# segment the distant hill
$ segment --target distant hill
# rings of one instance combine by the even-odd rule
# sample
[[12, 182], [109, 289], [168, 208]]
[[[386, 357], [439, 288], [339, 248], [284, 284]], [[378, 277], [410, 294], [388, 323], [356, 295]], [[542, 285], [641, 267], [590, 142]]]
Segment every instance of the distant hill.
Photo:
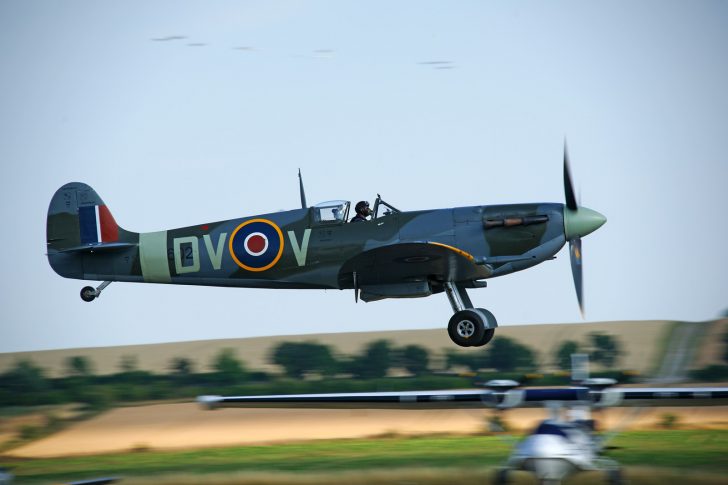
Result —
[[[424, 329], [418, 330], [299, 335], [234, 339], [224, 339], [110, 347], [82, 348], [30, 352], [0, 353], [0, 372], [4, 372], [20, 359], [30, 359], [47, 370], [47, 376], [63, 376], [65, 359], [71, 356], [86, 356], [91, 360], [98, 375], [117, 373], [123, 356], [136, 356], [140, 369], [162, 374], [169, 372], [170, 361], [175, 357], [186, 357], [192, 359], [199, 371], [208, 370], [213, 356], [222, 348], [233, 348], [250, 369], [273, 371], [278, 369], [267, 362], [272, 346], [284, 341], [298, 342], [315, 341], [330, 345], [340, 354], [355, 354], [370, 341], [381, 339], [391, 340], [395, 345], [417, 344], [430, 349], [434, 359], [443, 358], [447, 350], [462, 352], [480, 352], [484, 349], [460, 348], [451, 343], [445, 329]], [[536, 352], [540, 369], [547, 372], [552, 365], [554, 351], [564, 339], [585, 343], [590, 332], [604, 332], [618, 338], [625, 352], [619, 363], [619, 367], [649, 374], [659, 369], [674, 332], [682, 326], [699, 326], [691, 334], [691, 351], [687, 357], [691, 367], [699, 367], [720, 362], [722, 349], [720, 336], [728, 329], [728, 318], [718, 321], [687, 323], [668, 321], [639, 321], [501, 326], [496, 332], [496, 337], [508, 336], [530, 347]]]

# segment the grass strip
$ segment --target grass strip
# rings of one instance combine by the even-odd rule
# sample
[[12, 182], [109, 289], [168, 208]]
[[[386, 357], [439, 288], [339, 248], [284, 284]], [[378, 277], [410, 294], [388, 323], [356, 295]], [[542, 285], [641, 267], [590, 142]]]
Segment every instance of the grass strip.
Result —
[[[511, 446], [495, 436], [437, 436], [427, 437], [319, 441], [263, 446], [245, 446], [199, 450], [166, 452], [151, 451], [121, 454], [26, 460], [3, 460], [3, 465], [14, 466], [13, 473], [26, 481], [61, 481], [113, 475], [128, 477], [140, 477], [173, 473], [190, 475], [243, 472], [335, 473], [356, 470], [364, 471], [419, 468], [438, 469], [490, 467], [502, 464], [511, 450]], [[626, 465], [645, 465], [682, 469], [697, 469], [718, 473], [728, 473], [728, 461], [725, 454], [728, 447], [728, 430], [698, 431], [675, 430], [654, 432], [627, 432], [617, 437], [611, 444], [619, 448], [610, 452], [609, 456]]]

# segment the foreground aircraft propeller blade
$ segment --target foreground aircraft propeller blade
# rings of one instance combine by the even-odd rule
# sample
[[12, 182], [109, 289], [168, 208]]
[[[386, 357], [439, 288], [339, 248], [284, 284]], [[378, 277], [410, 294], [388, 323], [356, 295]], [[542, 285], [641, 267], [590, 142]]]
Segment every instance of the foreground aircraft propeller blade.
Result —
[[582, 259], [582, 251], [581, 238], [577, 238], [569, 241], [571, 266], [575, 288], [580, 310], [583, 318], [584, 315], [583, 286]]

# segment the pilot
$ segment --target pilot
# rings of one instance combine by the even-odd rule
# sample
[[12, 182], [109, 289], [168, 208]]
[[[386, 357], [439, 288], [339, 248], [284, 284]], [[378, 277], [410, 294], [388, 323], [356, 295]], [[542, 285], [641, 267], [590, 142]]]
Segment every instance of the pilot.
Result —
[[372, 212], [367, 201], [359, 201], [355, 207], [356, 215], [351, 219], [350, 223], [367, 221], [367, 217], [371, 216]]

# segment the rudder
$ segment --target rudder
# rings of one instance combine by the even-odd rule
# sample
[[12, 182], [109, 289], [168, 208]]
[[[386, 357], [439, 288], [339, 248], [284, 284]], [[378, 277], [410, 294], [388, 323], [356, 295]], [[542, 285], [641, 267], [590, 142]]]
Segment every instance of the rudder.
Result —
[[61, 276], [73, 278], [83, 278], [83, 270], [82, 257], [74, 251], [97, 247], [108, 243], [129, 242], [133, 234], [119, 227], [105, 203], [90, 186], [77, 182], [72, 182], [59, 188], [52, 198], [49, 206], [47, 218], [47, 244], [49, 261], [54, 270]]

